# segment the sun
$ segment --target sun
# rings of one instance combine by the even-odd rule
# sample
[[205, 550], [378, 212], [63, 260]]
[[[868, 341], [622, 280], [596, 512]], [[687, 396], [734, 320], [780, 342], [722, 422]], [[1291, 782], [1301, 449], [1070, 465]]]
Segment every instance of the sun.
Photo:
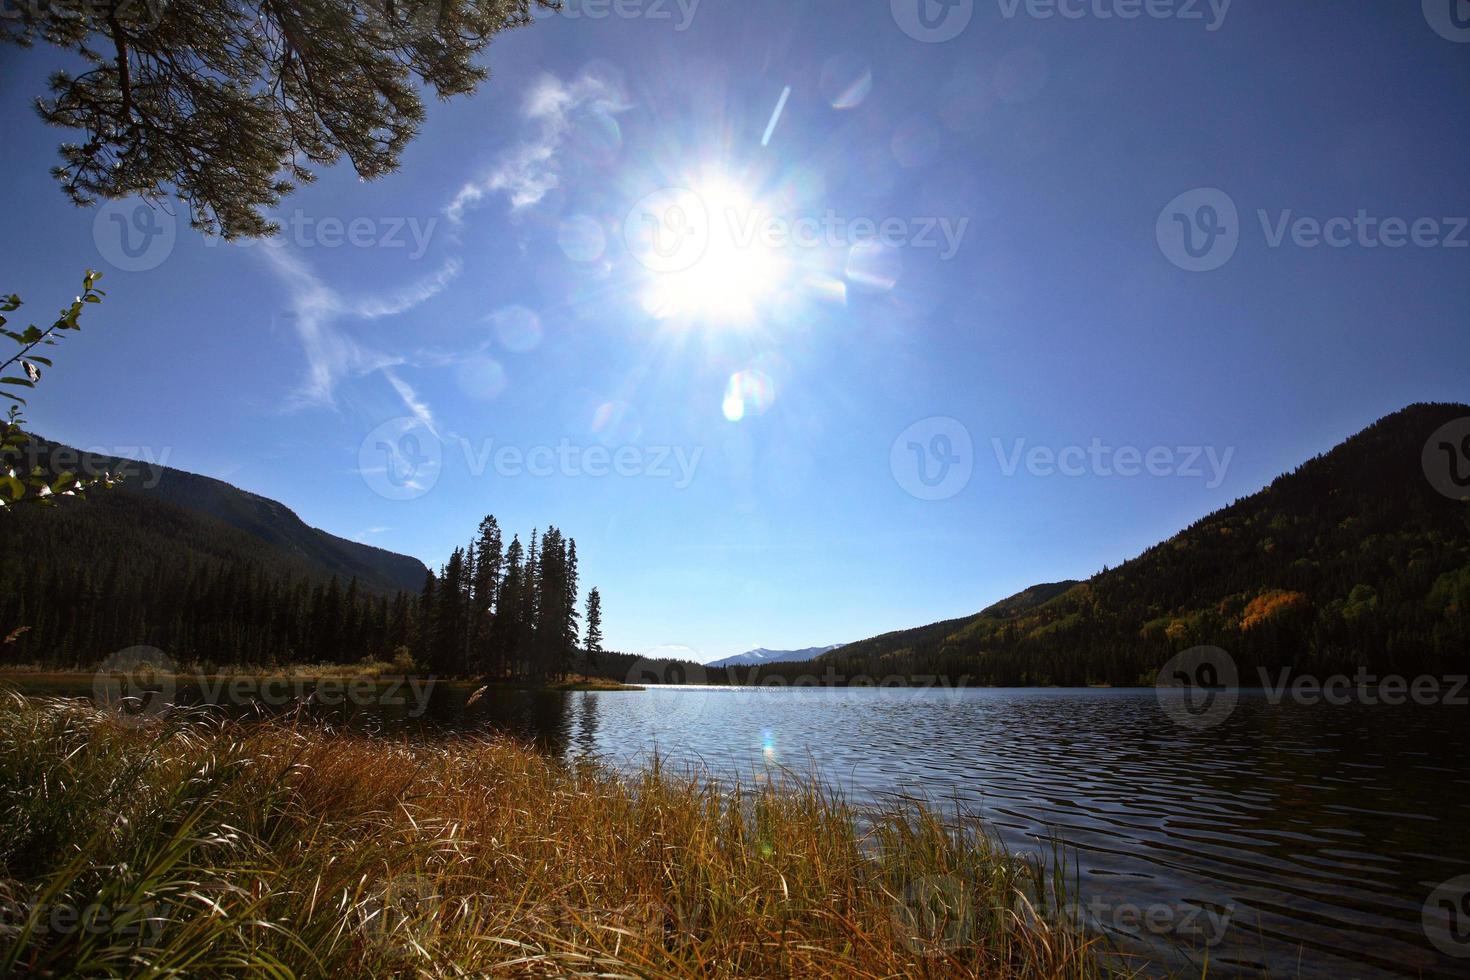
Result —
[[779, 246], [779, 221], [748, 191], [728, 179], [716, 178], [695, 182], [687, 187], [669, 188], [647, 196], [634, 207], [625, 228], [630, 249], [650, 274], [641, 297], [645, 309], [656, 318], [690, 320], [721, 324], [752, 322], [783, 287], [790, 265]]

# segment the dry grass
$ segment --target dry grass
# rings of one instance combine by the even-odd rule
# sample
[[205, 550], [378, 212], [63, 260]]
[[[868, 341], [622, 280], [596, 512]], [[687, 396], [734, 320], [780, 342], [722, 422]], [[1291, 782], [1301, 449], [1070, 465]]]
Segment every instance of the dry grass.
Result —
[[[0, 701], [0, 889], [9, 928], [0, 938], [0, 976], [12, 971], [54, 975], [495, 976], [760, 977], [1091, 977], [1102, 972], [1090, 949], [1070, 930], [1050, 925], [1058, 885], [1038, 865], [1012, 860], [966, 820], [961, 827], [916, 803], [860, 814], [816, 785], [796, 783], [741, 793], [654, 766], [630, 779], [593, 766], [565, 766], [505, 740], [465, 739], [428, 743], [394, 742], [278, 723], [238, 724], [192, 715], [148, 727], [126, 727], [80, 702], [11, 696]], [[110, 919], [91, 928], [58, 927], [54, 909], [101, 904]]]

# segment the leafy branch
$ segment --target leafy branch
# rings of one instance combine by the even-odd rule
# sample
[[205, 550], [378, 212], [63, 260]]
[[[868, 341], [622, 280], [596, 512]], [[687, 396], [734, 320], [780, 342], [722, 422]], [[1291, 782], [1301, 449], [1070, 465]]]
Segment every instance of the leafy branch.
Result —
[[[59, 496], [84, 496], [85, 492], [98, 486], [109, 488], [117, 481], [110, 474], [84, 479], [70, 471], [50, 475], [38, 463], [26, 469], [21, 457], [31, 438], [20, 427], [25, 423], [20, 413], [27, 400], [18, 393], [20, 389], [35, 389], [42, 376], [41, 367], [51, 368], [52, 359], [34, 353], [39, 347], [57, 345], [66, 331], [80, 330], [80, 316], [86, 305], [100, 303], [105, 293], [95, 287], [102, 273], [90, 270], [84, 275], [84, 291], [45, 330], [33, 324], [21, 332], [8, 329], [8, 316], [22, 306], [21, 298], [14, 294], [0, 298], [0, 333], [17, 344], [21, 349], [0, 365], [0, 397], [10, 401], [5, 422], [0, 429], [0, 510], [28, 502], [51, 506]], [[21, 368], [18, 374], [6, 374], [17, 365]]]

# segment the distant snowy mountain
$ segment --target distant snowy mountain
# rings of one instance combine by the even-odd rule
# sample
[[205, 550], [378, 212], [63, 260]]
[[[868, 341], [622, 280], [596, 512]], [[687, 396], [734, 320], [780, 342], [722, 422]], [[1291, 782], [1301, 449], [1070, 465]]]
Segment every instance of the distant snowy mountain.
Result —
[[706, 665], [710, 667], [744, 666], [783, 662], [798, 662], [810, 660], [838, 648], [844, 644], [835, 644], [828, 646], [807, 648], [796, 650], [775, 650], [759, 648], [712, 662]]

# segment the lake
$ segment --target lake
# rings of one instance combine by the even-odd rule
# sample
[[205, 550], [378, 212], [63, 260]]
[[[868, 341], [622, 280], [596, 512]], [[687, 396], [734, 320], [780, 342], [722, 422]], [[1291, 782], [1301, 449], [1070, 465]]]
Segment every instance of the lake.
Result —
[[[1143, 949], [1172, 969], [1208, 962], [1210, 975], [1334, 977], [1470, 975], [1470, 909], [1461, 890], [1435, 893], [1436, 886], [1470, 872], [1470, 773], [1465, 765], [1470, 738], [1465, 707], [1272, 704], [1262, 692], [1245, 691], [1227, 719], [1206, 731], [1177, 725], [1150, 690], [654, 688], [641, 692], [491, 692], [466, 709], [467, 687], [445, 685], [434, 691], [422, 720], [439, 729], [509, 732], [566, 758], [597, 758], [622, 769], [640, 766], [656, 751], [672, 762], [701, 764], [720, 777], [759, 781], [782, 769], [819, 776], [857, 802], [877, 802], [896, 794], [923, 795], [939, 804], [957, 799], [986, 820], [1011, 849], [1052, 855], [1059, 838], [1080, 887], [1081, 915], [1129, 951]], [[355, 710], [356, 722], [398, 728], [409, 722], [403, 708]]]

